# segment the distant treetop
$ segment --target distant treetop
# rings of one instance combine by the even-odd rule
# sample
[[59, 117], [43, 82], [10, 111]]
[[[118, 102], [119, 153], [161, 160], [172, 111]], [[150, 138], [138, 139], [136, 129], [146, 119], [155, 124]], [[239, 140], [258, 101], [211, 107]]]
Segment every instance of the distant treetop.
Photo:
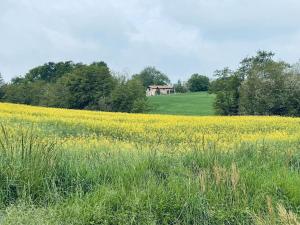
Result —
[[167, 75], [158, 70], [154, 67], [146, 67], [146, 68], [142, 70], [139, 74], [134, 75], [133, 78], [138, 79], [142, 82], [143, 86], [146, 88], [151, 85], [165, 85], [170, 83], [170, 81]]

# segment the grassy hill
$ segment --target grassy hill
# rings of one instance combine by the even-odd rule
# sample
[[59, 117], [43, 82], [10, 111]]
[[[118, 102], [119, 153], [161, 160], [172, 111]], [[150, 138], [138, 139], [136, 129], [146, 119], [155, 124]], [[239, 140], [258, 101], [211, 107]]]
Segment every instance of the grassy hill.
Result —
[[149, 97], [150, 102], [152, 109], [149, 113], [156, 114], [163, 114], [186, 115], [213, 115], [214, 113], [213, 104], [215, 96], [206, 92], [200, 92], [198, 93], [191, 93], [181, 94], [165, 95], [155, 96]]

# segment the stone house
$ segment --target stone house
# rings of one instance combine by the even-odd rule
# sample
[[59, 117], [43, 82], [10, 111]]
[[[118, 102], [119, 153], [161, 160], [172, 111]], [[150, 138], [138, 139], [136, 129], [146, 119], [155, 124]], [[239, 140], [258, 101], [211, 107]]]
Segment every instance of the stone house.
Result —
[[147, 96], [163, 95], [172, 94], [170, 93], [175, 93], [174, 87], [169, 85], [150, 85], [152, 86], [148, 86], [146, 93]]

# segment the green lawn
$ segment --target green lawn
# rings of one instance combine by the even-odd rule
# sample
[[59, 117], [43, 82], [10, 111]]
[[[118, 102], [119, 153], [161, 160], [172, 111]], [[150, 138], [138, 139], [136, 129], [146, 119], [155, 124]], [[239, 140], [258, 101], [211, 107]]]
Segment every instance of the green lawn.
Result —
[[150, 113], [157, 114], [163, 114], [186, 115], [213, 115], [214, 113], [213, 104], [215, 96], [206, 92], [201, 92], [197, 93], [176, 94], [168, 95], [164, 95], [149, 97], [149, 100], [152, 108]]

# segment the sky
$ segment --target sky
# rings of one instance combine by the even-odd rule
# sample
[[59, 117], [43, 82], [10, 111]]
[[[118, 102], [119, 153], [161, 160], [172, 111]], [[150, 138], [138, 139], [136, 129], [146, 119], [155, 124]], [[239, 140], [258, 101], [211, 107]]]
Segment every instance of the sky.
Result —
[[236, 68], [241, 60], [245, 57], [254, 55], [258, 50], [268, 50], [276, 53], [275, 58], [293, 63], [297, 62], [300, 57], [300, 0], [125, 0], [0, 0], [0, 72], [6, 81], [16, 76], [24, 75], [29, 69], [50, 61], [54, 62], [72, 60], [76, 62], [91, 63], [95, 61], [105, 61], [113, 71], [126, 74], [135, 74], [147, 66], [154, 66], [169, 76], [174, 83], [177, 79], [186, 80], [193, 73], [203, 74], [212, 77], [214, 71], [225, 67]]

